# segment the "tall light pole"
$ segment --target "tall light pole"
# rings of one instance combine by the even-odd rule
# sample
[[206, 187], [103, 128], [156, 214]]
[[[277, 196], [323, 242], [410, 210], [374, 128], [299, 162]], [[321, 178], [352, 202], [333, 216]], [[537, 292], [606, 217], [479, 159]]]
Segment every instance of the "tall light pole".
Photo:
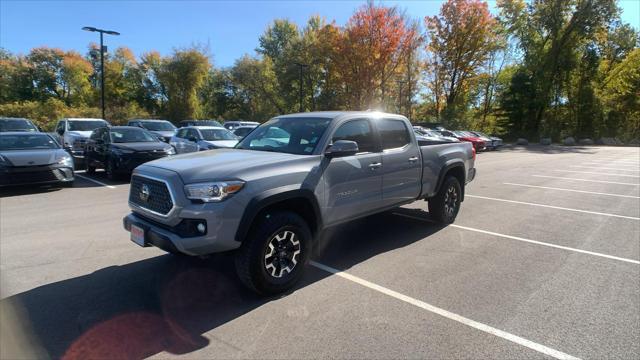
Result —
[[100, 58], [101, 66], [100, 64], [101, 71], [100, 69], [101, 77], [101, 99], [102, 115], [102, 119], [105, 119], [105, 92], [104, 69], [104, 52], [105, 48], [103, 44], [103, 34], [114, 35], [120, 35], [120, 33], [115, 31], [100, 29], [93, 27], [83, 27], [82, 30], [93, 32], [100, 32]]
[[310, 65], [296, 62], [294, 64], [299, 67], [299, 112], [303, 112], [303, 68], [307, 68]]

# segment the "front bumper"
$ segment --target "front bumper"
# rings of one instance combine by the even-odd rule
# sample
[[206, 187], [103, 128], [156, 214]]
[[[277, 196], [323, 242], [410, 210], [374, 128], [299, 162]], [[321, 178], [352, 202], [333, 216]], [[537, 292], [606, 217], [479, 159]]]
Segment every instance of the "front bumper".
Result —
[[50, 165], [36, 166], [0, 167], [0, 186], [24, 185], [31, 184], [39, 184], [62, 183], [70, 182], [74, 181], [74, 175], [73, 168], [56, 164], [52, 164]]
[[135, 154], [130, 155], [126, 155], [115, 157], [115, 171], [119, 173], [130, 173], [137, 167], [147, 162], [163, 158], [170, 155], [164, 153], [160, 153], [149, 155], [146, 154], [142, 155], [133, 153]]
[[[133, 211], [123, 219], [124, 228], [129, 232], [133, 223], [145, 230], [145, 242], [151, 246], [155, 246], [168, 251], [175, 251], [189, 255], [204, 255], [236, 249], [242, 244], [236, 240], [236, 234], [245, 209], [245, 204], [249, 202], [242, 195], [233, 197], [219, 203], [197, 203], [187, 199], [183, 189], [184, 183], [176, 172], [152, 166], [142, 165], [133, 172], [129, 198], [129, 206]], [[185, 234], [185, 222], [202, 220], [206, 225], [206, 234], [199, 234], [192, 231]], [[171, 200], [170, 209], [161, 206], [168, 201], [166, 193], [157, 184], [163, 182]], [[148, 195], [143, 201], [142, 187], [146, 184]]]
[[188, 219], [188, 221], [195, 222], [201, 222], [207, 225], [205, 235], [194, 236], [195, 230], [186, 230], [185, 219], [176, 225], [171, 226], [157, 222], [137, 213], [133, 212], [123, 218], [123, 225], [125, 230], [131, 232], [131, 225], [136, 225], [144, 230], [145, 247], [150, 246], [154, 246], [171, 253], [182, 253], [194, 256], [204, 255], [232, 250], [239, 247], [241, 244], [233, 239], [222, 239], [221, 235], [214, 232], [215, 226], [209, 227], [209, 222], [205, 219]]
[[469, 168], [467, 176], [465, 185], [466, 184], [467, 184], [474, 180], [476, 175], [476, 169], [474, 168]]

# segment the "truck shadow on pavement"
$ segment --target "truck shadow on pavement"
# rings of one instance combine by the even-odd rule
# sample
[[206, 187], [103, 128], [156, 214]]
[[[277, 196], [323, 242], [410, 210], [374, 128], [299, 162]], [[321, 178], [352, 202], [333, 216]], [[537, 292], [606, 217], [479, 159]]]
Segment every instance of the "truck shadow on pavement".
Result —
[[[186, 354], [209, 345], [210, 341], [203, 334], [279, 298], [261, 298], [243, 288], [236, 277], [232, 256], [224, 254], [205, 260], [167, 254], [119, 266], [110, 266], [89, 274], [41, 286], [2, 300], [0, 306], [2, 317], [16, 319], [15, 324], [5, 321], [0, 335], [3, 358], [42, 357], [73, 359], [100, 358], [117, 358], [140, 359], [165, 351], [174, 354]], [[429, 236], [439, 231], [443, 227], [406, 218], [387, 212], [352, 222], [329, 230], [321, 239], [314, 260], [344, 270], [378, 255], [404, 247], [418, 241], [430, 241]], [[329, 273], [310, 267], [304, 279], [294, 291], [301, 291], [307, 286], [328, 277]], [[216, 339], [217, 346], [221, 342], [247, 357], [239, 342], [232, 344]], [[29, 349], [21, 352], [19, 342]]]

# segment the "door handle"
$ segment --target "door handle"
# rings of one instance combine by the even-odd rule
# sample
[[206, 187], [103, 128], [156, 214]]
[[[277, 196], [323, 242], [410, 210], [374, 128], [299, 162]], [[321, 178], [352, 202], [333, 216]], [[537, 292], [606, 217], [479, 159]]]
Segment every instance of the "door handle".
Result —
[[417, 161], [418, 159], [418, 157], [416, 156], [412, 157], [411, 157], [407, 160], [412, 163]]
[[382, 163], [378, 163], [380, 162], [376, 163], [371, 163], [369, 166], [369, 167], [371, 170], [375, 170], [381, 167], [382, 165]]

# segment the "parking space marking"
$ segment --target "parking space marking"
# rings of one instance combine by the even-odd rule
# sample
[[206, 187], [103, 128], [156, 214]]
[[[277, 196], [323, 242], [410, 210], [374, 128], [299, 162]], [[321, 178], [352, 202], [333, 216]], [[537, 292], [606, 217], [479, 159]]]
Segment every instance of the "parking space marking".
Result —
[[86, 176], [81, 175], [76, 173], [75, 176], [89, 181], [100, 185], [108, 188], [115, 189], [116, 187], [102, 182], [91, 178]]
[[520, 186], [525, 187], [545, 189], [552, 190], [564, 191], [582, 193], [598, 195], [610, 196], [619, 197], [629, 198], [640, 199], [640, 196], [625, 195], [619, 194], [615, 194], [589, 191], [570, 189], [541, 186], [524, 184], [512, 183], [505, 182], [504, 185]]
[[[533, 244], [579, 253], [615, 260], [633, 264], [640, 265], [640, 261], [631, 259], [614, 256], [575, 248], [544, 242], [498, 233], [485, 230], [468, 227], [455, 224], [450, 224], [447, 226], [455, 228], [489, 235]], [[399, 213], [394, 213], [393, 214], [416, 220], [432, 223], [436, 223], [430, 220]]]
[[475, 198], [496, 201], [518, 204], [525, 205], [540, 207], [548, 208], [567, 211], [582, 213], [604, 216], [621, 218], [633, 220], [640, 220], [640, 217], [636, 217], [614, 214], [583, 210], [563, 207], [534, 203], [512, 200], [496, 198], [481, 196], [465, 194], [465, 197]]
[[476, 321], [451, 312], [395, 291], [342, 271], [311, 260], [309, 264], [319, 269], [355, 283], [386, 295], [451, 320], [512, 342], [557, 359], [579, 359], [579, 358], [543, 345]]
[[599, 166], [590, 166], [572, 165], [568, 166], [570, 167], [581, 168], [592, 169], [596, 169], [615, 170], [624, 171], [639, 172], [640, 170], [636, 169], [632, 169], [626, 168], [628, 169], [622, 168], [607, 167]]
[[591, 182], [600, 183], [615, 184], [622, 185], [639, 186], [640, 184], [636, 183], [631, 183], [617, 182], [609, 181], [595, 180], [589, 179], [571, 178], [555, 176], [539, 175], [530, 175], [534, 177], [549, 178], [566, 180], [575, 181]]
[[640, 175], [620, 174], [605, 173], [599, 172], [583, 171], [569, 170], [557, 169], [552, 170], [554, 171], [567, 172], [574, 173], [591, 174], [609, 176], [627, 177], [640, 178]]
[[602, 160], [594, 159], [592, 160], [588, 160], [591, 162], [595, 162], [609, 164], [618, 164], [638, 165], [640, 161], [630, 161], [610, 160]]

